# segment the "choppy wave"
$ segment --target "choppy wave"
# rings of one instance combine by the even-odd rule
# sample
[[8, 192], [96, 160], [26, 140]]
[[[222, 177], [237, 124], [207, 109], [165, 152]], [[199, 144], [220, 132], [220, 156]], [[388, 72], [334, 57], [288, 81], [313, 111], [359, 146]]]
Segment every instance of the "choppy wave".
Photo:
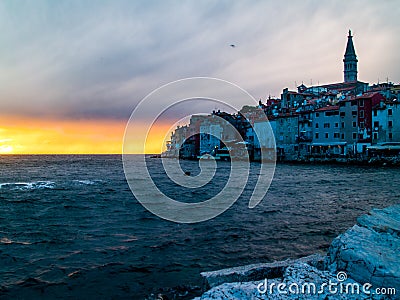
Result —
[[5, 244], [16, 244], [25, 245], [29, 245], [33, 244], [31, 242], [21, 241], [15, 241], [10, 239], [6, 237], [4, 237], [0, 239], [0, 243]]
[[74, 183], [85, 185], [93, 185], [100, 184], [104, 182], [105, 181], [97, 179], [95, 180], [73, 180]]
[[[190, 299], [199, 294], [201, 282], [199, 272], [246, 264], [294, 258], [326, 250], [335, 236], [354, 224], [357, 217], [375, 207], [382, 207], [398, 202], [400, 198], [400, 172], [396, 169], [385, 169], [338, 166], [279, 165], [266, 198], [255, 208], [250, 210], [247, 205], [253, 186], [247, 186], [241, 199], [221, 216], [200, 224], [178, 224], [160, 219], [149, 212], [135, 200], [125, 179], [120, 156], [10, 156], [0, 158], [7, 163], [0, 163], [0, 299], [85, 299], [100, 298], [143, 299], [152, 294], [162, 293], [172, 299], [189, 299], [176, 296], [190, 294]], [[202, 201], [219, 192], [230, 169], [228, 164], [219, 165], [221, 177], [208, 187], [195, 191], [176, 188], [161, 171], [161, 160], [149, 160], [149, 168], [160, 190], [181, 201]], [[195, 173], [196, 167], [193, 162], [183, 161], [183, 168]], [[147, 188], [139, 179], [136, 185]], [[250, 184], [255, 177], [250, 177]]]
[[[21, 182], [6, 182], [0, 183], [0, 189], [14, 190], [25, 191], [32, 190], [49, 189], [53, 189], [57, 187], [66, 187], [64, 186], [70, 187], [70, 182], [67, 181], [58, 183], [56, 185], [56, 182], [47, 180], [48, 181], [43, 181]], [[102, 184], [106, 181], [98, 179], [91, 180], [87, 179], [80, 180], [72, 180], [73, 185], [97, 185]]]
[[0, 189], [21, 190], [26, 190], [45, 189], [54, 189], [55, 187], [55, 182], [51, 181], [34, 181], [32, 182], [12, 182], [0, 183]]

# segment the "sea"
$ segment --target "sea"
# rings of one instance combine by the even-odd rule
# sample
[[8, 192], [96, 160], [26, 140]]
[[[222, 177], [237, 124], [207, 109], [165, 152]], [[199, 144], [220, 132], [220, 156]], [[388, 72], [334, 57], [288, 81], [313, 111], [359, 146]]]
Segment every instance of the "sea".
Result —
[[[355, 224], [357, 217], [375, 208], [382, 208], [400, 202], [400, 168], [368, 166], [302, 164], [277, 164], [273, 180], [264, 198], [258, 206], [249, 210], [248, 202], [259, 173], [260, 164], [251, 162], [251, 172], [242, 195], [228, 210], [211, 220], [192, 224], [181, 224], [162, 219], [148, 211], [134, 197], [125, 178], [121, 155], [2, 155], [0, 159], [0, 299], [155, 299], [161, 294], [171, 299], [189, 299], [201, 293], [201, 272], [254, 263], [296, 258], [315, 253], [325, 253], [334, 238]], [[218, 162], [215, 178], [204, 189], [188, 189], [175, 185], [162, 170], [161, 159], [147, 157], [147, 164], [153, 180], [162, 191], [180, 201], [204, 201], [222, 189], [230, 175], [230, 162]], [[198, 161], [180, 161], [182, 170], [196, 175], [199, 171]]]

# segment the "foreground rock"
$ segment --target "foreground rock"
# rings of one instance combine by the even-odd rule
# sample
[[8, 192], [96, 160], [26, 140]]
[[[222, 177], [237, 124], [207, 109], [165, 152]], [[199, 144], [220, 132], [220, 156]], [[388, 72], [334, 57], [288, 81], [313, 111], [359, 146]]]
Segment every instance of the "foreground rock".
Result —
[[273, 278], [282, 277], [287, 267], [291, 266], [298, 263], [302, 263], [321, 268], [323, 267], [325, 257], [318, 254], [316, 254], [305, 257], [295, 260], [277, 261], [279, 262], [254, 264], [245, 266], [234, 267], [211, 272], [202, 272], [201, 275], [204, 280], [204, 290], [210, 289], [223, 283], [225, 283], [260, 280], [266, 278]]
[[377, 287], [394, 287], [400, 293], [400, 204], [380, 210], [376, 209], [372, 210], [368, 215], [361, 216], [358, 220], [358, 224], [354, 226], [346, 232], [335, 239], [332, 243], [329, 250], [326, 262], [328, 269], [332, 272], [336, 272], [340, 270], [345, 270], [350, 277], [362, 283], [368, 282]]
[[200, 297], [195, 299], [400, 299], [400, 204], [389, 208], [372, 210], [368, 215], [361, 216], [358, 220], [357, 224], [333, 241], [326, 257], [314, 255], [299, 259], [267, 264], [258, 264], [201, 273], [204, 280], [204, 290], [208, 290]]
[[267, 279], [256, 281], [229, 283], [225, 283], [213, 288], [202, 295], [202, 297], [194, 299], [217, 299], [221, 300], [226, 299], [333, 299], [386, 299], [383, 297], [373, 296], [363, 293], [363, 286], [351, 279], [347, 279], [345, 284], [340, 281], [336, 276], [327, 271], [322, 271], [305, 263], [294, 263], [294, 265], [287, 267], [282, 277], [273, 279]]

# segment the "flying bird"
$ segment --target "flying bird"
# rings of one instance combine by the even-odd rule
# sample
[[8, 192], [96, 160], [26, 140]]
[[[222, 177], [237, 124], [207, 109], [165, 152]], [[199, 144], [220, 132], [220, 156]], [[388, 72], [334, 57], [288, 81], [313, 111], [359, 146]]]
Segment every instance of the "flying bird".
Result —
[[237, 46], [235, 44], [231, 44], [230, 47], [235, 48]]

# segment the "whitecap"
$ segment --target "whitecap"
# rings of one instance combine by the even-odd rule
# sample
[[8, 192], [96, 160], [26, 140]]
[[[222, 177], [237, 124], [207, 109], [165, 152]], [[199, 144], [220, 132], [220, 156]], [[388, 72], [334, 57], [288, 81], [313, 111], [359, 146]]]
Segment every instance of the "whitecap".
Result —
[[53, 189], [55, 186], [55, 182], [51, 181], [34, 181], [32, 182], [16, 182], [0, 183], [0, 189], [3, 188], [9, 188], [13, 190], [25, 190], [46, 189]]
[[75, 182], [79, 184], [88, 185], [93, 185], [98, 184], [104, 182], [101, 180], [72, 180]]
[[4, 237], [0, 239], [0, 243], [7, 244], [16, 244], [27, 245], [31, 245], [31, 243], [30, 242], [20, 241], [15, 241], [8, 239], [10, 238]]

